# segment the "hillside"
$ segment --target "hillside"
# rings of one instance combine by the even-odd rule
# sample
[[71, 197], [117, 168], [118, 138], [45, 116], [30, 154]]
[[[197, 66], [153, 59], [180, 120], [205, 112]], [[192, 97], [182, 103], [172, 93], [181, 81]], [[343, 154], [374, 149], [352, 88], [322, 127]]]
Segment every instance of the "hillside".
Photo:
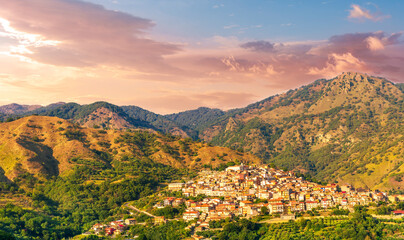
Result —
[[190, 139], [182, 139], [178, 137], [164, 135], [142, 130], [125, 131], [113, 130], [103, 130], [92, 128], [85, 128], [62, 119], [54, 117], [30, 116], [10, 122], [0, 124], [0, 166], [7, 178], [14, 179], [26, 172], [42, 179], [60, 175], [68, 175], [78, 165], [89, 165], [96, 169], [113, 168], [124, 159], [133, 158], [141, 159], [146, 158], [150, 160], [177, 168], [188, 168], [197, 169], [207, 165], [215, 167], [230, 161], [259, 162], [258, 158], [250, 155], [238, 152], [222, 147], [216, 147], [200, 142], [195, 142]]
[[[200, 139], [216, 145], [250, 153], [284, 168], [293, 169], [325, 181], [336, 181], [353, 184], [357, 187], [388, 189], [396, 189], [404, 187], [403, 152], [403, 84], [394, 84], [385, 79], [357, 73], [345, 73], [329, 80], [321, 79], [307, 85], [280, 95], [273, 96], [243, 108], [226, 111], [217, 109], [201, 108], [163, 116], [135, 106], [117, 106], [103, 101], [87, 105], [57, 103], [22, 114], [13, 115], [0, 113], [2, 120], [34, 114], [59, 117], [73, 122], [85, 128], [120, 130], [140, 128], [154, 132], [160, 132], [183, 137], [190, 137], [195, 140]], [[170, 162], [180, 166], [179, 161], [171, 159]], [[185, 160], [192, 165], [192, 161]]]
[[19, 114], [31, 111], [33, 111], [41, 107], [40, 105], [22, 105], [14, 103], [12, 104], [0, 106], [0, 113], [9, 115], [12, 114]]
[[[62, 118], [66, 120], [70, 120], [84, 127], [92, 127], [106, 129], [125, 129], [140, 128], [150, 129], [161, 132], [183, 137], [193, 136], [197, 136], [195, 131], [172, 121], [164, 116], [151, 112], [136, 106], [118, 106], [105, 102], [97, 102], [86, 105], [82, 105], [75, 103], [69, 103], [59, 102], [42, 107], [40, 106], [18, 105], [19, 106], [25, 106], [24, 111], [5, 111], [16, 104], [0, 106], [0, 120], [6, 121], [6, 120], [19, 118], [32, 115], [51, 116]], [[5, 109], [2, 113], [1, 109]]]
[[314, 175], [317, 179], [338, 181], [353, 184], [358, 187], [389, 189], [403, 187], [404, 167], [403, 163], [404, 155], [403, 93], [397, 86], [382, 78], [373, 77], [357, 73], [347, 73], [330, 80], [319, 80], [309, 85], [293, 90], [281, 95], [274, 96], [242, 109], [230, 111], [202, 131], [199, 137], [218, 145], [225, 146], [250, 152], [279, 166], [297, 170]]
[[219, 109], [212, 109], [204, 107], [200, 107], [200, 108], [193, 110], [186, 111], [178, 113], [165, 115], [166, 118], [171, 120], [181, 126], [195, 138], [198, 138], [199, 131], [200, 131], [206, 127], [213, 121], [215, 121], [222, 116], [225, 115], [225, 112]]
[[149, 111], [136, 106], [121, 106], [122, 110], [129, 116], [133, 119], [135, 119], [146, 122], [153, 128], [164, 133], [169, 133], [176, 136], [186, 137], [191, 136], [196, 136], [195, 131], [184, 126], [183, 125], [173, 121], [166, 117]]

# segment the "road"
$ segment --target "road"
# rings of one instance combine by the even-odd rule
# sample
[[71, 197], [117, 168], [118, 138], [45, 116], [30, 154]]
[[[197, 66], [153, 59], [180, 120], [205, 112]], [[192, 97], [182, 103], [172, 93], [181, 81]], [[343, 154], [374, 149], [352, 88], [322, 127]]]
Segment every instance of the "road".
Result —
[[[275, 218], [271, 218], [273, 219], [262, 220], [258, 222], [261, 223], [282, 223], [290, 221], [287, 219]], [[325, 218], [325, 216], [311, 216], [309, 217], [299, 217], [294, 220], [295, 221], [296, 221], [300, 219], [305, 219], [309, 220], [319, 218]], [[333, 216], [335, 217], [348, 218], [348, 216]], [[326, 216], [329, 217], [334, 217], [332, 216]]]
[[127, 202], [125, 205], [125, 206], [132, 209], [136, 211], [147, 215], [151, 217], [155, 218], [156, 216], [152, 214], [145, 211], [139, 209], [133, 206], [128, 204]]

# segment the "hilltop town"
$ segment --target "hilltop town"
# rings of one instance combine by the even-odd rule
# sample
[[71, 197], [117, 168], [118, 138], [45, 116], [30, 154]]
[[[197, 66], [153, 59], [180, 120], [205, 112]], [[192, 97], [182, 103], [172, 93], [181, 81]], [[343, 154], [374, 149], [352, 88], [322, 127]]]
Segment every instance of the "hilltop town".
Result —
[[294, 219], [294, 213], [309, 211], [319, 208], [326, 209], [339, 206], [343, 209], [352, 209], [356, 205], [367, 205], [372, 202], [378, 202], [388, 200], [387, 194], [383, 192], [360, 189], [355, 189], [349, 185], [338, 186], [337, 184], [322, 185], [304, 180], [302, 177], [296, 177], [294, 173], [268, 167], [269, 166], [261, 166], [257, 167], [241, 165], [228, 167], [225, 171], [209, 171], [201, 172], [200, 176], [194, 181], [186, 183], [175, 183], [169, 184], [168, 188], [173, 191], [181, 191], [185, 197], [203, 195], [209, 196], [200, 202], [175, 198], [168, 198], [164, 201], [164, 205], [172, 204], [177, 205], [184, 201], [187, 208], [182, 218], [187, 221], [196, 219], [207, 222], [237, 216], [250, 218], [261, 214], [262, 211], [268, 211], [269, 214], [278, 214], [285, 218], [289, 218]]
[[[153, 206], [151, 212], [166, 208], [183, 208], [183, 212], [175, 218], [169, 219], [163, 216], [156, 216], [149, 212], [143, 211], [135, 207], [127, 205], [132, 209], [142, 213], [148, 215], [154, 224], [162, 224], [172, 220], [183, 220], [190, 223], [187, 228], [195, 233], [194, 237], [198, 239], [197, 232], [210, 228], [212, 222], [238, 218], [251, 218], [268, 215], [281, 220], [294, 220], [298, 216], [310, 213], [311, 217], [315, 213], [338, 209], [343, 210], [347, 213], [353, 211], [355, 205], [368, 205], [372, 203], [378, 203], [397, 200], [383, 192], [360, 189], [356, 189], [349, 185], [341, 185], [333, 184], [323, 185], [305, 180], [303, 177], [298, 177], [293, 171], [285, 171], [265, 166], [248, 166], [242, 165], [228, 167], [223, 171], [217, 171], [207, 170], [200, 172], [198, 177], [192, 181], [172, 183], [168, 184], [168, 194], [172, 197], [159, 198]], [[124, 220], [113, 221], [109, 224], [95, 224], [92, 229], [95, 234], [118, 235], [124, 233], [128, 225], [138, 224], [134, 217]], [[404, 215], [404, 211], [394, 211], [392, 214], [400, 216]]]

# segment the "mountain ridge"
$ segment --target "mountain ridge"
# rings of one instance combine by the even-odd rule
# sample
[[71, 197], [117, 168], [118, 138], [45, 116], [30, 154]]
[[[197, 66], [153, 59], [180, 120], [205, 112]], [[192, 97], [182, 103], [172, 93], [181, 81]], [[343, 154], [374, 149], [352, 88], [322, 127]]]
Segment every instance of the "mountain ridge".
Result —
[[307, 174], [323, 180], [351, 183], [359, 187], [390, 189], [403, 187], [404, 168], [401, 163], [404, 154], [401, 150], [404, 130], [403, 126], [403, 84], [395, 84], [383, 78], [352, 72], [347, 72], [328, 80], [320, 79], [310, 84], [289, 91], [285, 93], [272, 96], [242, 108], [223, 111], [219, 109], [201, 108], [168, 115], [160, 115], [135, 106], [118, 106], [104, 102], [82, 105], [71, 103], [54, 106], [50, 109], [44, 108], [37, 109], [29, 114], [56, 116], [73, 121], [81, 126], [105, 129], [124, 129], [141, 128], [210, 142], [217, 145], [252, 153], [270, 163]]

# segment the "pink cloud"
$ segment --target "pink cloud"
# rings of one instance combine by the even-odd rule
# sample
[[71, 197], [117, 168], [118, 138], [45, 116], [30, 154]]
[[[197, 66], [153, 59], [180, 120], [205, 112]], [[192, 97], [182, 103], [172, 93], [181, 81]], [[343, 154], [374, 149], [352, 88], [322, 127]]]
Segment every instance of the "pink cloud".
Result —
[[379, 13], [372, 13], [367, 9], [363, 8], [356, 4], [352, 4], [350, 9], [348, 18], [351, 19], [366, 20], [366, 19], [374, 21], [380, 21], [391, 17], [388, 15], [382, 15]]
[[[5, 55], [0, 55], [0, 93], [6, 100], [18, 96], [24, 99], [34, 99], [45, 104], [66, 99], [72, 99], [84, 103], [97, 99], [110, 100], [117, 104], [134, 104], [162, 113], [180, 111], [201, 106], [224, 108], [242, 107], [252, 102], [286, 90], [307, 84], [319, 78], [332, 77], [342, 72], [353, 71], [360, 71], [382, 76], [397, 82], [404, 81], [404, 46], [401, 33], [387, 34], [383, 32], [353, 33], [333, 36], [328, 39], [317, 41], [276, 43], [266, 40], [242, 42], [235, 37], [224, 37], [216, 36], [210, 40], [206, 49], [181, 46], [148, 38], [147, 33], [154, 25], [152, 21], [123, 13], [107, 10], [101, 6], [76, 0], [0, 0], [0, 37], [4, 40], [0, 52], [10, 51]], [[382, 17], [358, 6], [352, 9], [352, 16], [356, 19], [375, 19]], [[24, 57], [24, 63], [10, 56]], [[38, 73], [40, 77], [32, 77]], [[168, 92], [160, 92], [161, 88]]]
[[144, 33], [154, 25], [150, 20], [132, 16], [124, 13], [108, 10], [99, 5], [73, 0], [20, 0], [16, 1], [0, 0], [0, 17], [7, 20], [10, 27], [21, 35], [28, 34], [33, 34], [42, 39], [55, 41], [55, 45], [39, 45], [34, 42], [29, 43], [20, 41], [20, 45], [25, 45], [30, 52], [23, 55], [39, 62], [56, 65], [80, 67], [84, 66], [113, 65], [143, 69], [148, 71], [170, 69], [163, 61], [163, 56], [173, 54], [180, 51], [180, 47], [173, 44], [155, 41], [147, 38]]
[[308, 73], [314, 75], [321, 75], [326, 77], [331, 78], [345, 71], [367, 72], [368, 70], [365, 63], [352, 55], [351, 53], [339, 54], [333, 53], [328, 56], [328, 60], [324, 68], [320, 68], [314, 67], [310, 68]]

